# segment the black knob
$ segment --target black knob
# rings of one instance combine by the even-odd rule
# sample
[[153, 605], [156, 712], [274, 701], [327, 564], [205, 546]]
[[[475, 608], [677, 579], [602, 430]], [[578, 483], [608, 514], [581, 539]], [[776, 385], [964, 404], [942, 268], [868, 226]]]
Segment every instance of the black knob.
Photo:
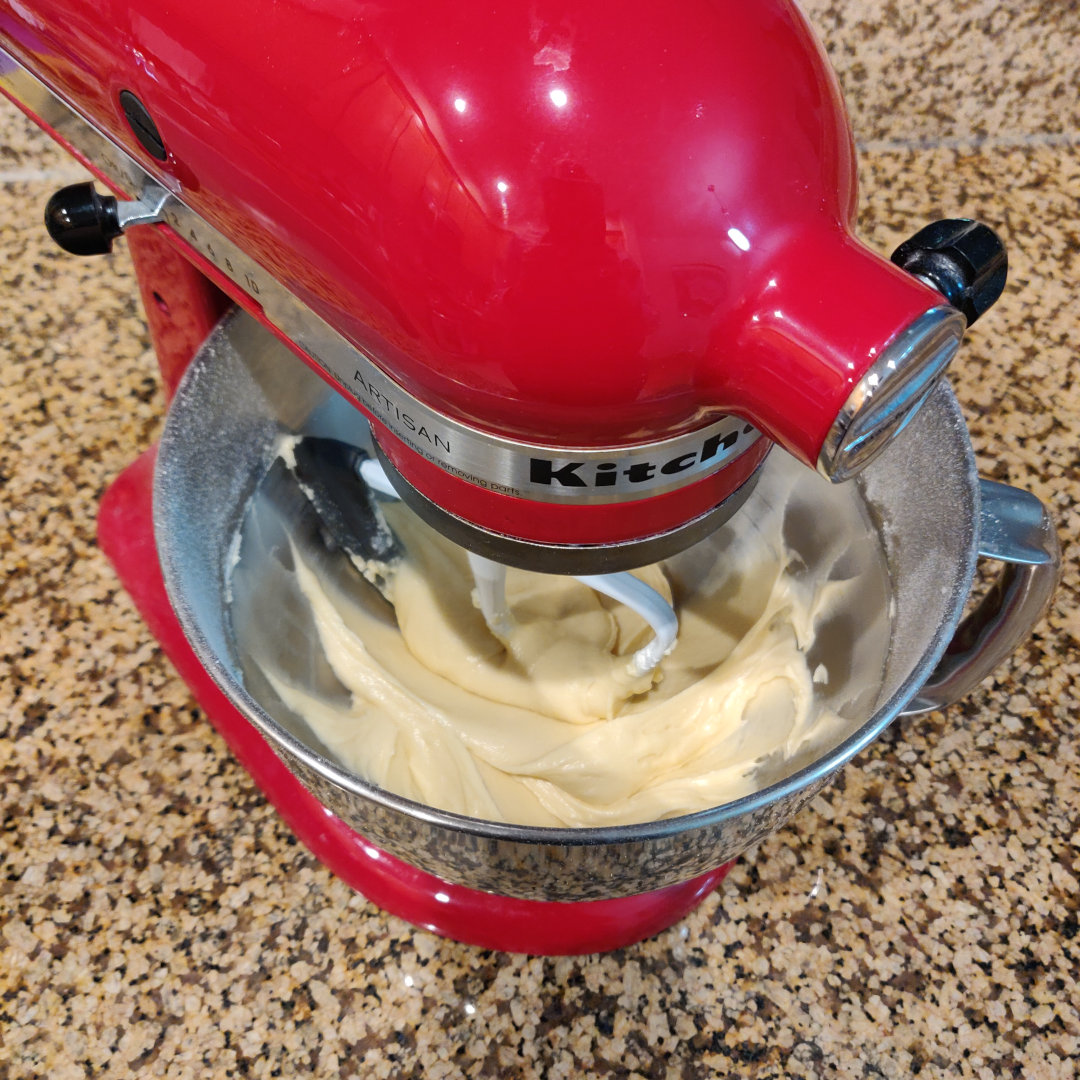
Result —
[[1008, 268], [1006, 250], [1001, 240], [990, 227], [970, 219], [944, 219], [928, 225], [898, 247], [891, 257], [893, 263], [936, 288], [950, 304], [962, 312], [970, 325], [996, 302], [1004, 290]]
[[122, 233], [117, 210], [117, 199], [100, 195], [90, 181], [66, 187], [56, 192], [50, 199], [45, 210], [45, 224], [50, 236], [63, 250], [76, 255], [95, 255], [111, 252], [112, 241]]

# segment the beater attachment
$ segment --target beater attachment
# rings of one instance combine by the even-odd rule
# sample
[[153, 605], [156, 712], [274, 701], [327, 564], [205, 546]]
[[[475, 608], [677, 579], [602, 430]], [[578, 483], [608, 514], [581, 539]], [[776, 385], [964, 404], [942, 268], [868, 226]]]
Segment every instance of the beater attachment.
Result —
[[[627, 669], [632, 678], [638, 678], [652, 672], [666, 655], [674, 648], [678, 632], [678, 619], [672, 607], [658, 591], [628, 572], [573, 576], [581, 583], [624, 604], [643, 618], [654, 631], [654, 637], [634, 653]], [[506, 566], [469, 551], [468, 560], [476, 583], [478, 604], [491, 633], [501, 641], [506, 641], [513, 629], [513, 618], [506, 597]], [[368, 487], [387, 497], [399, 498], [379, 461], [365, 457], [358, 464], [358, 473]]]

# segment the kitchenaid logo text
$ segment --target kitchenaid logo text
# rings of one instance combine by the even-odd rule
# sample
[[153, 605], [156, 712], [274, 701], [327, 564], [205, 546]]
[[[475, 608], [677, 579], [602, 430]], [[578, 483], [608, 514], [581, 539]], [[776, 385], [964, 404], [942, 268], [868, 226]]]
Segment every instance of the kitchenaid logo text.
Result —
[[[718, 464], [739, 441], [742, 433], [737, 429], [732, 432], [712, 434], [698, 448], [663, 459], [649, 460], [587, 462], [583, 461], [560, 461], [532, 457], [530, 461], [530, 482], [550, 487], [576, 488], [600, 488], [644, 484], [712, 464]], [[748, 425], [743, 434], [753, 430]]]
[[551, 451], [490, 436], [454, 423], [392, 385], [372, 377], [371, 373], [354, 369], [350, 388], [366, 412], [412, 450], [450, 474], [487, 491], [544, 502], [582, 501], [601, 502], [648, 496], [692, 483], [748, 448], [758, 438], [754, 427], [734, 417], [725, 417], [706, 429], [657, 444], [608, 451]]

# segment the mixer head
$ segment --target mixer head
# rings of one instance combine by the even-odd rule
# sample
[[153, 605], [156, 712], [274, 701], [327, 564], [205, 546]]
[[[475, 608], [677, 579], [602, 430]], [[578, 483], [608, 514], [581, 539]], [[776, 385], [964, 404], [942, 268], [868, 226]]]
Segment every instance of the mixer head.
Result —
[[[130, 225], [163, 224], [209, 278], [276, 332], [370, 419], [381, 466], [401, 498], [436, 529], [486, 558], [571, 575], [615, 571], [655, 561], [691, 545], [739, 510], [774, 442], [834, 481], [854, 475], [905, 425], [951, 360], [966, 327], [1004, 287], [1005, 255], [994, 234], [969, 222], [947, 222], [907, 242], [892, 263], [853, 239], [856, 171], [851, 134], [835, 78], [805, 19], [791, 0], [668, 4], [636, 0], [613, 21], [604, 7], [579, 2], [555, 9], [417, 0], [310, 18], [301, 5], [255, 22], [226, 6], [203, 19], [201, 6], [175, 13], [167, 43], [124, 39], [124, 56], [151, 57], [137, 69], [118, 61], [117, 92], [69, 80], [63, 69], [10, 43], [58, 92], [76, 102], [64, 136], [131, 200], [102, 198], [86, 187], [58, 195], [46, 214], [51, 233], [71, 251], [95, 253]], [[105, 19], [71, 18], [101, 36], [101, 53], [119, 50]], [[124, 25], [153, 25], [134, 12]], [[289, 64], [266, 63], [288, 50]]]

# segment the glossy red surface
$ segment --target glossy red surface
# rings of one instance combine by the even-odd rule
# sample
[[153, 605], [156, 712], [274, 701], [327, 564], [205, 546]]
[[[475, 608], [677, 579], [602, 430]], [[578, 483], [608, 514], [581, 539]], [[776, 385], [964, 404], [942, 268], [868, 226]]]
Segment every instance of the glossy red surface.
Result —
[[184, 371], [230, 304], [229, 298], [176, 249], [161, 232], [153, 229], [134, 229], [126, 236], [139, 283], [142, 301], [167, 397], [171, 398]]
[[379, 849], [344, 824], [305, 789], [207, 675], [184, 636], [166, 595], [152, 533], [151, 498], [155, 450], [146, 452], [115, 481], [103, 499], [98, 524], [99, 542], [158, 641], [238, 760], [245, 767], [296, 835], [329, 869], [382, 908], [428, 930], [469, 944], [506, 951], [553, 955], [608, 951], [650, 937], [681, 919], [720, 883], [731, 864], [684, 883], [633, 897], [572, 904], [518, 900], [456, 886], [409, 865]]
[[[148, 0], [0, 0], [0, 36], [34, 70], [185, 198], [421, 397], [479, 426], [558, 445], [606, 445], [670, 435], [722, 410], [742, 414], [809, 461], [850, 388], [885, 340], [936, 300], [934, 294], [849, 240], [856, 182], [851, 139], [835, 80], [803, 18], [790, 0], [686, 0], [676, 5], [634, 0], [617, 7], [565, 1], [495, 7], [475, 0], [307, 4], [193, 0], [165, 11]], [[120, 114], [116, 95], [127, 87], [149, 106], [171, 155], [162, 167], [138, 147]]]

